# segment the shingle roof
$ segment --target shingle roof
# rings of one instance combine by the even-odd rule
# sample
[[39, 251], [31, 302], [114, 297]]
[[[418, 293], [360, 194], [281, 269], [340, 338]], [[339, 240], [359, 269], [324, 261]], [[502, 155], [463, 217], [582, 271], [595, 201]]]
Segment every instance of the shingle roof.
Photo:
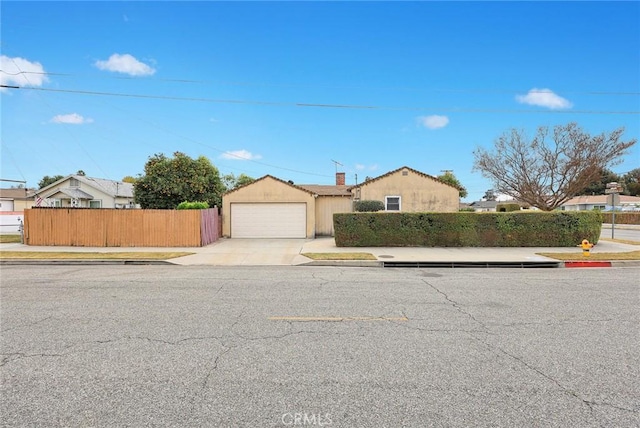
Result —
[[496, 201], [475, 201], [468, 205], [472, 206], [470, 207], [478, 208], [482, 208], [491, 209], [491, 208], [495, 209], [500, 202]]
[[344, 185], [312, 185], [302, 184], [298, 186], [320, 196], [345, 196], [349, 197], [352, 195], [350, 191], [348, 186]]
[[80, 175], [71, 174], [35, 192], [37, 194], [46, 194], [47, 191], [60, 183], [72, 178], [84, 183], [113, 197], [134, 198], [133, 189], [133, 184], [113, 180], [89, 177]]
[[59, 192], [71, 197], [74, 198], [82, 199], [86, 199], [90, 200], [94, 199], [93, 195], [90, 194], [79, 189], [73, 188], [60, 188]]
[[[584, 195], [575, 197], [562, 204], [564, 206], [570, 205], [591, 204], [606, 204], [608, 195]], [[640, 203], [640, 197], [631, 196], [625, 195], [619, 195], [621, 205], [622, 204], [629, 204]]]
[[133, 198], [133, 184], [119, 181], [84, 176], [74, 175], [72, 177], [88, 184], [93, 187], [95, 187], [112, 196], [116, 196], [128, 198]]
[[9, 199], [25, 199], [29, 197], [33, 194], [33, 189], [17, 188], [6, 188], [4, 189], [0, 189], [0, 198]]

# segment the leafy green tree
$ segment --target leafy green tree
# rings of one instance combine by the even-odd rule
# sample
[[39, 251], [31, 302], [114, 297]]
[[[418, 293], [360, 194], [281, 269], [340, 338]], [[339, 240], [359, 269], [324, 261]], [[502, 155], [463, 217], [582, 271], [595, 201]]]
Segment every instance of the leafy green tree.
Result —
[[463, 198], [467, 197], [468, 193], [466, 189], [455, 176], [451, 171], [445, 171], [444, 174], [437, 177], [439, 180], [449, 185], [458, 189], [459, 191], [459, 198]]
[[217, 168], [204, 156], [193, 159], [182, 152], [175, 152], [173, 158], [169, 158], [162, 154], [156, 154], [150, 157], [145, 165], [144, 174], [134, 184], [134, 193], [136, 202], [140, 204], [142, 208], [151, 209], [175, 209], [182, 201], [199, 201], [206, 202], [211, 206], [221, 206], [221, 196], [224, 191], [224, 187]]
[[493, 189], [488, 189], [485, 193], [482, 199], [482, 200], [487, 201], [496, 201], [497, 197]]
[[255, 179], [243, 173], [237, 176], [232, 173], [222, 176], [222, 181], [226, 191], [230, 191], [235, 189], [246, 185], [251, 183], [255, 181]]
[[49, 176], [47, 175], [42, 178], [38, 183], [38, 189], [41, 189], [54, 183], [55, 182], [64, 178], [64, 176], [62, 175]]
[[134, 184], [137, 180], [135, 177], [131, 176], [125, 176], [124, 178], [123, 176], [122, 182]]
[[598, 178], [587, 186], [580, 194], [585, 195], [601, 195], [605, 194], [606, 187], [607, 183], [618, 182], [622, 179], [619, 175], [606, 168], [601, 170]]
[[632, 196], [640, 196], [640, 168], [636, 168], [623, 175], [622, 180], [621, 180], [626, 188], [627, 193]]

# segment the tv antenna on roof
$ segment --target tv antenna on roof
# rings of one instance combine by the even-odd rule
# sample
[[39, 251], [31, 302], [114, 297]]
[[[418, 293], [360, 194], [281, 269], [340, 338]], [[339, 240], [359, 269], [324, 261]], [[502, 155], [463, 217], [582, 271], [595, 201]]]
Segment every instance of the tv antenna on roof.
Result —
[[336, 172], [337, 174], [338, 170], [338, 165], [342, 166], [344, 165], [339, 162], [335, 160], [331, 159], [331, 161], [335, 164]]

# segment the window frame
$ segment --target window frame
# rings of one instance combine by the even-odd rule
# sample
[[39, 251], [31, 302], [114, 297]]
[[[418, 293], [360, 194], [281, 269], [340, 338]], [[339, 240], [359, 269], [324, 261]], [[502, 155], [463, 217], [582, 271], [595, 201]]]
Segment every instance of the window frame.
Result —
[[[400, 195], [388, 195], [390, 196], [385, 196], [385, 211], [396, 212], [401, 212], [402, 208], [402, 199]], [[398, 209], [389, 209], [389, 199], [396, 199], [397, 197], [397, 203]]]

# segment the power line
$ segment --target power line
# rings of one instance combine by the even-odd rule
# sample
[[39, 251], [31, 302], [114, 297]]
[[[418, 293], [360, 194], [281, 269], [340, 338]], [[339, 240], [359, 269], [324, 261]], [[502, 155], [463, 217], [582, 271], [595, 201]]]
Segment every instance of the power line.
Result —
[[81, 90], [57, 89], [29, 87], [12, 87], [5, 85], [0, 85], [4, 88], [75, 94], [84, 95], [107, 96], [147, 99], [160, 99], [164, 100], [232, 104], [240, 104], [270, 106], [307, 107], [341, 109], [410, 111], [464, 112], [469, 113], [505, 113], [528, 114], [532, 113], [559, 114], [606, 114], [629, 115], [639, 115], [640, 111], [609, 111], [587, 110], [530, 110], [508, 109], [470, 108], [426, 107], [393, 107], [387, 106], [365, 105], [331, 104], [288, 102], [281, 102], [250, 100], [216, 99], [207, 98], [185, 97], [108, 92]]
[[[236, 154], [230, 151], [221, 149], [201, 142], [177, 133], [153, 122], [136, 116], [129, 112], [125, 112], [131, 117], [133, 117], [138, 120], [169, 134], [193, 143], [229, 156], [234, 157], [240, 160], [251, 162], [272, 168], [297, 173], [307, 175], [323, 177], [332, 177], [329, 175], [303, 171], [290, 168], [282, 167], [252, 159], [247, 158]], [[115, 106], [111, 107], [124, 111], [125, 110]]]
[[[103, 171], [101, 167], [93, 158], [88, 152], [79, 142], [76, 138], [74, 134], [65, 126], [63, 129], [72, 137], [78, 146], [84, 153], [97, 167], [106, 177], [108, 175]], [[14, 59], [15, 58], [10, 58], [10, 59], [18, 70], [22, 71]], [[53, 108], [45, 101], [43, 101], [46, 106], [53, 112]], [[32, 84], [25, 75], [25, 79], [31, 86]], [[5, 85], [0, 85], [0, 87], [5, 87]]]
[[[253, 86], [270, 87], [307, 88], [311, 87], [316, 88], [332, 89], [383, 90], [421, 92], [452, 93], [517, 93], [521, 92], [532, 93], [552, 93], [561, 92], [565, 94], [604, 95], [627, 96], [639, 96], [640, 92], [636, 91], [581, 91], [561, 90], [555, 91], [540, 89], [517, 90], [500, 88], [488, 89], [479, 89], [475, 88], [467, 89], [462, 89], [440, 88], [431, 89], [411, 87], [381, 87], [359, 86], [331, 85], [278, 84], [272, 83], [248, 82], [236, 82], [179, 78], [168, 78], [148, 77], [144, 80], [167, 82], [197, 84], [213, 84], [231, 86]], [[0, 73], [4, 73], [9, 75], [32, 74], [71, 77], [82, 77], [83, 75], [69, 73], [51, 72], [39, 72], [23, 71], [16, 73], [8, 72], [0, 69]], [[128, 76], [91, 76], [91, 78], [123, 80], [140, 80], [140, 77]]]

